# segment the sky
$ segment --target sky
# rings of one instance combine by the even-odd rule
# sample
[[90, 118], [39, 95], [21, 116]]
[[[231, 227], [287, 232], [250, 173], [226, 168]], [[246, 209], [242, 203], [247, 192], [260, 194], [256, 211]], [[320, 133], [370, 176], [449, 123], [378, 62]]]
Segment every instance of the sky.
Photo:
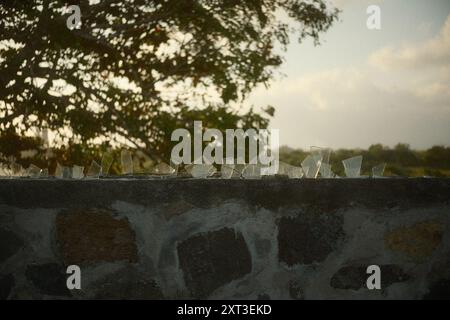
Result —
[[[284, 55], [285, 61], [279, 70], [281, 74], [273, 80], [269, 89], [258, 87], [247, 100], [248, 105], [261, 106], [272, 105], [277, 109], [269, 127], [280, 130], [280, 143], [295, 148], [308, 148], [312, 146], [325, 146], [335, 148], [365, 148], [378, 142], [391, 147], [400, 142], [410, 144], [412, 148], [425, 149], [435, 145], [450, 146], [450, 0], [335, 0], [336, 6], [342, 10], [340, 21], [334, 24], [328, 32], [321, 36], [321, 46], [314, 46], [310, 40], [299, 44], [294, 37]], [[369, 16], [365, 11], [369, 5], [378, 5], [381, 10], [381, 30], [369, 30], [365, 24]]]

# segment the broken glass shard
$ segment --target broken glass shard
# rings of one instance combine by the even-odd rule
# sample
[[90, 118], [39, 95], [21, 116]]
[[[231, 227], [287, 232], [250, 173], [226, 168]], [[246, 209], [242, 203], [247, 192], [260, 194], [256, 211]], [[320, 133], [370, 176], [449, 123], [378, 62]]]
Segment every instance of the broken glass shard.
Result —
[[184, 165], [184, 170], [190, 175], [191, 175], [191, 171], [194, 165], [192, 164], [188, 164]]
[[325, 163], [329, 164], [331, 152], [331, 149], [329, 148], [318, 147], [312, 146], [310, 149], [311, 155], [316, 159], [320, 159], [321, 161], [321, 163]]
[[151, 174], [154, 170], [154, 168], [158, 163], [153, 160], [149, 155], [140, 150], [137, 150], [133, 155], [132, 157], [133, 161], [133, 174], [139, 173], [140, 174]]
[[82, 179], [84, 176], [83, 170], [84, 172], [84, 167], [82, 166], [74, 165], [72, 169], [72, 177], [75, 179]]
[[72, 168], [64, 166], [63, 169], [63, 177], [64, 179], [68, 179], [72, 178]]
[[304, 175], [303, 169], [300, 167], [291, 166], [291, 167], [288, 172], [288, 177], [292, 179], [299, 179], [303, 177]]
[[0, 176], [4, 177], [8, 177], [12, 174], [11, 173], [10, 169], [6, 167], [6, 166], [2, 164], [1, 166], [0, 164]]
[[303, 175], [303, 177], [307, 178], [309, 174], [309, 167], [307, 166], [302, 165]]
[[[234, 173], [235, 173], [235, 165], [231, 164], [222, 164], [221, 169], [221, 177], [224, 179], [230, 179], [232, 178]], [[239, 173], [238, 173], [239, 175], [241, 174]]]
[[57, 163], [54, 175], [57, 178], [63, 178], [63, 166], [62, 166], [58, 163]]
[[160, 163], [154, 167], [152, 173], [160, 175], [172, 175], [176, 173], [176, 169], [163, 162]]
[[26, 173], [27, 176], [33, 178], [38, 178], [40, 175], [42, 170], [38, 167], [33, 164], [29, 164], [31, 165], [27, 168]]
[[72, 172], [70, 167], [61, 166], [58, 162], [57, 165], [55, 172], [55, 177], [58, 178], [63, 179], [67, 179], [72, 177]]
[[41, 177], [48, 177], [49, 175], [48, 169], [46, 168], [44, 169], [42, 169], [40, 176]]
[[186, 170], [195, 178], [206, 178], [212, 175], [216, 172], [216, 168], [212, 165], [204, 164], [196, 164], [186, 167]]
[[121, 159], [122, 173], [125, 174], [133, 174], [133, 160], [131, 152], [127, 150], [122, 150], [121, 153]]
[[302, 178], [304, 174], [303, 170], [301, 167], [297, 167], [283, 162], [279, 162], [279, 167], [278, 174], [288, 176], [289, 178], [298, 179]]
[[281, 175], [287, 175], [287, 171], [289, 164], [279, 161], [281, 162], [279, 162], [278, 173], [276, 174]]
[[11, 168], [12, 176], [19, 177], [23, 176], [27, 173], [26, 172], [23, 167], [19, 164], [14, 162], [14, 163], [11, 164]]
[[348, 178], [356, 178], [360, 177], [361, 168], [362, 162], [363, 157], [361, 155], [355, 157], [349, 158], [342, 161], [344, 167], [345, 173]]
[[179, 167], [180, 167], [179, 165], [174, 163], [175, 162], [170, 161], [170, 167], [174, 169], [174, 171], [172, 175], [176, 176], [178, 175]]
[[320, 169], [320, 174], [322, 178], [333, 178], [335, 175], [331, 169], [331, 165], [327, 163], [322, 163]]
[[241, 174], [246, 179], [260, 179], [261, 177], [261, 166], [257, 164], [248, 164], [244, 169]]
[[113, 156], [111, 152], [107, 152], [102, 155], [101, 166], [101, 173], [103, 176], [107, 176], [108, 174], [113, 161]]
[[16, 159], [14, 156], [10, 156], [8, 157], [9, 167], [6, 171], [9, 175], [10, 176], [15, 177], [19, 177], [24, 175], [25, 174], [25, 170], [23, 168], [20, 164], [16, 163]]
[[233, 159], [224, 159], [223, 163], [221, 167], [221, 177], [225, 179], [236, 178], [241, 178], [242, 174], [242, 171], [245, 169], [246, 165], [244, 164], [234, 164], [235, 160]]
[[306, 178], [313, 178], [313, 179], [317, 178], [318, 173], [321, 165], [321, 159], [322, 161], [320, 154], [315, 153], [317, 154], [312, 155], [308, 155], [303, 161], [301, 164], [304, 173]]
[[235, 164], [234, 167], [234, 171], [232, 177], [233, 178], [241, 178], [242, 176], [243, 171], [245, 170], [246, 166], [245, 164]]
[[90, 166], [86, 175], [87, 178], [99, 178], [101, 171], [101, 167], [97, 162], [93, 160]]
[[277, 174], [279, 175], [283, 175], [288, 176], [290, 171], [291, 171], [293, 166], [287, 163], [283, 162], [280, 161], [279, 163], [278, 170]]
[[386, 165], [386, 163], [382, 163], [372, 168], [372, 176], [375, 178], [379, 177], [383, 177]]

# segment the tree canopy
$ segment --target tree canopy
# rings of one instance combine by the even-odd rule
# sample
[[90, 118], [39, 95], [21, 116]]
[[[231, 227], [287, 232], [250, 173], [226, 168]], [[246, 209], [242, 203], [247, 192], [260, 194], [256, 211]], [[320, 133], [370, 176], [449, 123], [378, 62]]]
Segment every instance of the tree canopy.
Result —
[[[337, 18], [338, 10], [330, 6], [326, 0], [182, 0], [83, 0], [73, 1], [51, 0], [3, 0], [0, 4], [0, 133], [13, 132], [22, 135], [30, 130], [48, 128], [64, 141], [87, 146], [115, 142], [132, 146], [154, 157], [166, 157], [170, 152], [170, 134], [175, 128], [192, 126], [192, 120], [203, 120], [205, 126], [225, 128], [230, 125], [245, 127], [265, 127], [274, 108], [267, 108], [268, 115], [257, 114], [252, 109], [243, 115], [229, 105], [239, 106], [245, 97], [259, 84], [268, 84], [274, 75], [274, 71], [282, 62], [281, 49], [285, 48], [294, 33], [299, 40], [309, 37], [318, 43], [319, 34], [327, 30]], [[71, 30], [65, 25], [70, 13], [64, 9], [73, 3], [81, 8], [81, 28]], [[285, 17], [290, 17], [290, 24]]]

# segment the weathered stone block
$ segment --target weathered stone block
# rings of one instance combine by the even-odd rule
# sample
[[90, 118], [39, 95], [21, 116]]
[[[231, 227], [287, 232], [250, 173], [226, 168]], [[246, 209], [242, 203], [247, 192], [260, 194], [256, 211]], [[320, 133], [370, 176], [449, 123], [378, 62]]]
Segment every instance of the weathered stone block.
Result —
[[94, 209], [90, 209], [85, 211], [76, 211], [61, 213], [56, 217], [56, 227], [57, 239], [62, 256], [66, 264], [78, 264], [86, 262], [106, 261], [110, 262], [124, 260], [131, 262], [138, 262], [137, 249], [135, 241], [135, 233], [131, 228], [126, 218], [120, 219], [116, 219], [111, 212], [103, 210]]
[[[334, 288], [339, 289], [347, 289], [358, 290], [362, 288], [366, 288], [367, 279], [370, 275], [366, 273], [368, 265], [353, 265], [340, 268], [332, 277], [329, 284]], [[382, 289], [386, 288], [392, 284], [398, 282], [403, 282], [409, 280], [410, 276], [403, 271], [398, 265], [380, 265], [381, 277], [381, 287]]]
[[386, 247], [394, 251], [402, 252], [411, 258], [420, 260], [430, 256], [441, 242], [443, 233], [443, 226], [439, 223], [435, 221], [427, 221], [414, 224], [414, 225], [406, 227], [402, 227], [386, 233], [385, 238], [385, 243]]
[[302, 213], [295, 217], [283, 217], [278, 222], [278, 238], [279, 260], [290, 266], [297, 264], [309, 264], [325, 260], [329, 253], [336, 249], [340, 239], [343, 238], [343, 220], [341, 216], [334, 214], [308, 212]]
[[29, 265], [27, 266], [25, 274], [28, 280], [32, 282], [35, 287], [43, 294], [57, 296], [72, 296], [66, 285], [67, 275], [63, 267], [56, 263], [46, 263], [48, 264], [36, 265]]
[[252, 265], [250, 252], [242, 235], [229, 228], [224, 228], [220, 230], [196, 235], [180, 243], [177, 248], [179, 260], [179, 264], [183, 272], [186, 285], [194, 297], [198, 298], [202, 298], [206, 297], [216, 289], [233, 280], [238, 279], [251, 272]]
[[24, 244], [22, 239], [17, 235], [13, 232], [2, 228], [0, 228], [0, 263], [2, 263], [15, 254]]

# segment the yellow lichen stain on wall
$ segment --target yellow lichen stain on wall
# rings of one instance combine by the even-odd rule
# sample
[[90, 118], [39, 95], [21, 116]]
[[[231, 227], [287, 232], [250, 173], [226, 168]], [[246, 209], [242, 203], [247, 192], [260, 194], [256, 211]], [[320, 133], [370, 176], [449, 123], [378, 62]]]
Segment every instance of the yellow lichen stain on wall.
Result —
[[386, 233], [385, 238], [385, 246], [392, 250], [401, 252], [407, 255], [414, 260], [422, 260], [427, 257], [429, 257], [442, 241], [443, 225], [436, 221], [425, 221], [406, 227], [401, 227]]

